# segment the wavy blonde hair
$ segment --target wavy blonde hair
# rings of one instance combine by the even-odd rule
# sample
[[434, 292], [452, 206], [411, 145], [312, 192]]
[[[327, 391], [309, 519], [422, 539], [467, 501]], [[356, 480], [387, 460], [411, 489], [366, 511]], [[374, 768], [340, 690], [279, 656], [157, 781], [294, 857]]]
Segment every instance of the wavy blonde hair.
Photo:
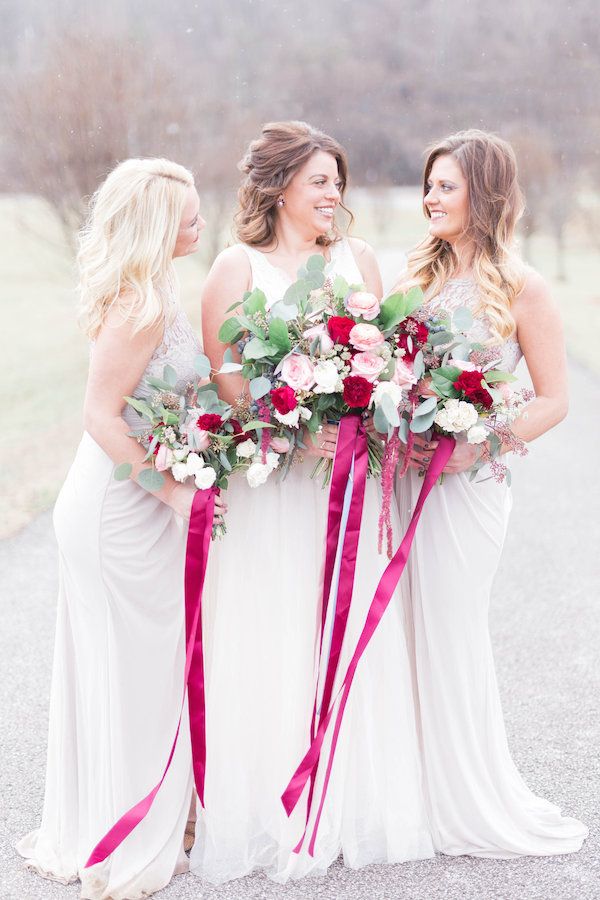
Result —
[[[427, 184], [435, 159], [450, 154], [457, 162], [468, 184], [469, 219], [465, 235], [471, 239], [475, 248], [472, 266], [475, 281], [478, 287], [481, 309], [488, 318], [493, 341], [501, 343], [515, 331], [515, 324], [510, 305], [523, 288], [525, 277], [525, 267], [514, 246], [515, 227], [524, 210], [524, 201], [517, 179], [517, 166], [514, 152], [510, 144], [492, 134], [474, 129], [456, 133], [429, 147], [423, 175], [423, 199], [428, 192]], [[430, 300], [437, 295], [456, 270], [458, 256], [448, 242], [430, 235], [409, 254], [406, 274], [401, 280], [402, 289], [419, 285]], [[429, 211], [423, 201], [424, 214], [430, 219]]]
[[[277, 217], [277, 197], [286, 188], [297, 171], [306, 163], [313, 153], [320, 150], [333, 156], [337, 163], [341, 185], [340, 192], [342, 202], [348, 179], [348, 163], [345, 150], [334, 138], [301, 121], [284, 121], [264, 124], [259, 138], [251, 142], [245, 155], [238, 167], [245, 175], [238, 191], [239, 207], [234, 219], [236, 235], [240, 241], [253, 246], [266, 246], [275, 239], [275, 225]], [[317, 244], [327, 246], [342, 238], [335, 224], [331, 234], [321, 235], [317, 238]], [[349, 209], [340, 203], [352, 223], [353, 217]]]
[[[87, 335], [94, 340], [102, 327], [111, 308], [117, 303], [126, 320], [134, 321], [134, 333], [155, 326], [162, 320], [167, 321], [170, 314], [169, 306], [176, 283], [172, 260], [188, 188], [194, 187], [194, 177], [185, 167], [165, 159], [127, 159], [113, 169], [91, 199], [88, 219], [79, 235], [80, 247], [77, 260], [79, 269], [80, 321]], [[125, 291], [129, 297], [122, 303]]]

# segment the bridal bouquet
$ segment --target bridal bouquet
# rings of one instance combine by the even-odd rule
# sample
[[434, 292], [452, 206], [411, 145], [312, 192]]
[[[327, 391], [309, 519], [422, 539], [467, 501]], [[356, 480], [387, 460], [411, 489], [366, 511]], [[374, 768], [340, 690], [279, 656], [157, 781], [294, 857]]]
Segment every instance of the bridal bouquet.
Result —
[[[496, 367], [502, 356], [500, 347], [485, 345], [470, 340], [467, 334], [473, 323], [471, 311], [464, 306], [453, 311], [430, 312], [422, 306], [400, 324], [396, 337], [405, 364], [411, 368], [416, 382], [400, 405], [401, 419], [398, 432], [402, 441], [410, 446], [415, 434], [424, 434], [429, 439], [435, 432], [449, 435], [472, 444], [482, 444], [482, 454], [469, 472], [472, 480], [484, 465], [490, 464], [492, 476], [498, 481], [510, 483], [510, 473], [507, 466], [497, 458], [504, 446], [521, 455], [528, 453], [525, 444], [510, 430], [510, 425], [534, 395], [528, 388], [514, 393], [509, 384], [517, 380], [513, 375]], [[375, 412], [375, 425], [383, 431], [385, 425]]]
[[[417, 380], [406, 364], [396, 338], [397, 327], [421, 302], [421, 291], [392, 295], [382, 302], [359, 286], [351, 286], [342, 277], [330, 275], [323, 257], [315, 254], [298, 273], [298, 280], [290, 286], [280, 301], [267, 310], [265, 294], [257, 288], [231, 307], [237, 313], [224, 322], [218, 338], [225, 343], [236, 343], [241, 354], [243, 376], [249, 380], [253, 415], [273, 431], [261, 433], [262, 450], [273, 447], [286, 455], [281, 471], [286, 472], [298, 448], [304, 448], [303, 427], [314, 441], [324, 422], [338, 423], [345, 415], [377, 413], [378, 421], [399, 425], [397, 407], [403, 395]], [[381, 475], [382, 447], [380, 441], [368, 435], [369, 475]], [[329, 461], [320, 460], [313, 474], [323, 470], [327, 483], [331, 468]]]
[[[219, 398], [214, 384], [188, 384], [183, 392], [176, 390], [177, 378], [175, 370], [167, 365], [164, 369], [162, 379], [148, 377], [146, 385], [154, 391], [145, 399], [126, 397], [126, 401], [139, 415], [145, 425], [144, 429], [130, 434], [148, 449], [144, 461], [152, 461], [152, 467], [142, 469], [136, 479], [148, 491], [158, 491], [164, 483], [163, 472], [169, 471], [177, 482], [186, 482], [191, 479], [198, 489], [227, 488], [229, 477], [236, 472], [249, 472], [252, 467], [254, 454], [249, 452], [249, 445], [255, 446], [252, 440], [254, 426], [264, 424], [247, 421], [243, 423], [234, 417], [232, 407]], [[210, 364], [206, 356], [200, 354], [196, 360], [196, 368], [200, 377], [206, 377], [210, 372]], [[129, 478], [132, 470], [131, 463], [123, 463], [115, 469], [115, 478], [120, 481]], [[226, 358], [220, 372], [238, 371], [242, 367]], [[224, 526], [217, 526], [213, 532], [213, 537], [224, 534]], [[269, 460], [273, 470], [278, 460]]]

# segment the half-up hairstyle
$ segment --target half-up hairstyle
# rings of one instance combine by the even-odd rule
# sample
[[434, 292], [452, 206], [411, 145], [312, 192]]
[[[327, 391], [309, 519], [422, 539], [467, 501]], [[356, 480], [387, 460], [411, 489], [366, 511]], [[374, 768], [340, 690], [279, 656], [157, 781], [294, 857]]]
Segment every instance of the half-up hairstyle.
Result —
[[[469, 220], [465, 235], [472, 240], [474, 247], [472, 267], [479, 293], [481, 308], [489, 321], [494, 341], [502, 342], [514, 332], [515, 322], [511, 312], [511, 304], [524, 286], [525, 268], [514, 246], [515, 227], [524, 210], [524, 201], [517, 179], [517, 166], [514, 152], [510, 144], [492, 134], [474, 129], [456, 133], [428, 148], [423, 177], [423, 199], [429, 191], [427, 185], [434, 162], [441, 156], [450, 155], [457, 161], [468, 184]], [[409, 255], [407, 272], [401, 282], [402, 288], [418, 285], [425, 291], [428, 299], [434, 299], [456, 270], [457, 257], [450, 243], [429, 234]], [[424, 214], [430, 219], [428, 207], [423, 203]]]
[[[235, 216], [235, 228], [238, 239], [247, 244], [259, 247], [272, 243], [275, 237], [275, 225], [277, 214], [277, 197], [288, 185], [295, 174], [308, 160], [315, 151], [323, 151], [336, 159], [341, 184], [340, 191], [342, 201], [348, 180], [348, 165], [346, 153], [341, 145], [333, 138], [299, 120], [264, 124], [260, 138], [251, 142], [247, 152], [238, 167], [245, 175], [238, 191], [239, 208]], [[317, 243], [327, 246], [341, 238], [335, 224], [331, 233], [317, 237]], [[352, 222], [352, 213], [341, 203]]]

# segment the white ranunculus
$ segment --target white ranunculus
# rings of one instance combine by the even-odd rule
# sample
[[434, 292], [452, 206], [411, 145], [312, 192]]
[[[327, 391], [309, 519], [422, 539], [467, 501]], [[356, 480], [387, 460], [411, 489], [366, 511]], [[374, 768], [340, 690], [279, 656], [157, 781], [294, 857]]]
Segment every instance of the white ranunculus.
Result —
[[198, 489], [209, 489], [214, 483], [217, 476], [215, 469], [209, 466], [206, 466], [199, 470], [198, 470], [195, 476], [195, 484]]
[[188, 453], [188, 449], [185, 447], [181, 448], [173, 449], [173, 454], [176, 461], [180, 462], [184, 461]]
[[312, 411], [305, 407], [300, 407], [300, 415], [302, 419], [306, 421], [310, 420], [312, 416]]
[[190, 452], [188, 455], [186, 462], [187, 470], [188, 474], [195, 475], [198, 471], [204, 467], [204, 460], [198, 453]]
[[334, 393], [337, 389], [339, 378], [339, 373], [336, 365], [331, 359], [321, 359], [317, 364], [314, 371], [314, 377], [316, 385], [313, 389], [314, 393]]
[[384, 381], [377, 384], [373, 391], [371, 398], [370, 405], [379, 406], [384, 396], [389, 396], [393, 402], [394, 406], [398, 407], [402, 401], [404, 393], [401, 387], [393, 382], [389, 381]]
[[275, 418], [282, 424], [292, 427], [297, 427], [299, 422], [300, 412], [300, 408], [298, 407], [283, 415], [276, 410], [274, 412]]
[[484, 442], [487, 438], [487, 429], [482, 425], [475, 425], [468, 429], [467, 435], [467, 439], [468, 443], [473, 444], [479, 444]]
[[479, 417], [476, 409], [470, 404], [464, 401], [453, 398], [446, 401], [443, 408], [438, 411], [434, 419], [435, 423], [445, 431], [457, 433], [467, 431], [477, 423]]
[[271, 467], [260, 462], [254, 462], [249, 468], [246, 473], [247, 482], [251, 488], [257, 487], [265, 483], [272, 471]]
[[237, 445], [236, 450], [236, 455], [240, 458], [251, 458], [254, 454], [256, 450], [257, 446], [251, 439], [248, 439], [243, 442]]
[[173, 476], [175, 480], [179, 482], [183, 482], [188, 477], [189, 473], [186, 463], [179, 462], [174, 464], [171, 470]]

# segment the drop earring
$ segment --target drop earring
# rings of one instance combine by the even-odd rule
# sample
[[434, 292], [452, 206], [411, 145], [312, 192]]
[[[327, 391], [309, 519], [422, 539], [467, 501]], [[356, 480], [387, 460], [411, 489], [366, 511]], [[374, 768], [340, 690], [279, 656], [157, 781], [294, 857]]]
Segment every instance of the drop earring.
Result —
[[280, 208], [284, 206], [285, 202], [285, 201], [282, 195], [280, 195], [277, 200], [277, 206]]

